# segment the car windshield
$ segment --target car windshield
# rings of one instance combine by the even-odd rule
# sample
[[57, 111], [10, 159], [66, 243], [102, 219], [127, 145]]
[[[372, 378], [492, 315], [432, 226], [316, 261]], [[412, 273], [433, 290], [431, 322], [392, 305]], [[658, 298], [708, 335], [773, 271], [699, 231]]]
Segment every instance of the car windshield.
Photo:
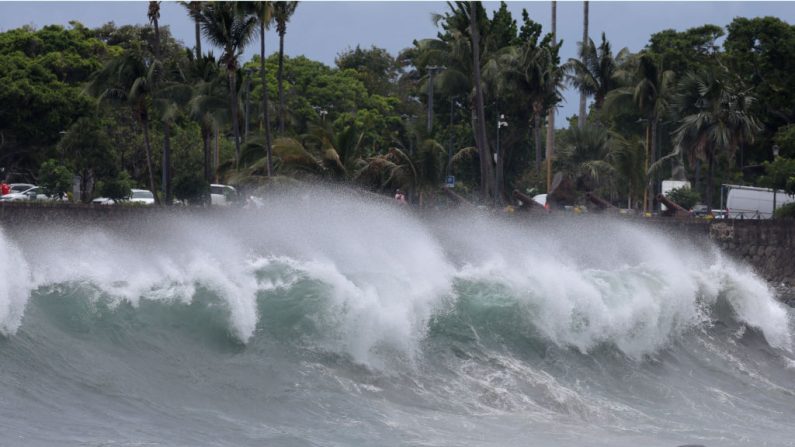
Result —
[[147, 191], [134, 191], [132, 195], [132, 198], [137, 199], [153, 199], [153, 195], [151, 192]]
[[29, 189], [30, 189], [31, 186], [29, 185], [12, 185], [10, 189], [11, 192], [23, 192]]
[[211, 194], [223, 195], [228, 192], [227, 188], [222, 186], [211, 186]]

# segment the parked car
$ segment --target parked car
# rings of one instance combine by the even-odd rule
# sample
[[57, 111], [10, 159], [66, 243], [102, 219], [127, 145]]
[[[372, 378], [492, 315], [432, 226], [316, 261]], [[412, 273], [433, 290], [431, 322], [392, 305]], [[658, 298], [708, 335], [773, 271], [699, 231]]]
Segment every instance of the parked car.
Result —
[[237, 190], [231, 186], [220, 184], [211, 184], [210, 193], [211, 203], [212, 205], [229, 206], [233, 201], [237, 200]]
[[11, 183], [13, 184], [9, 184], [10, 192], [11, 193], [18, 193], [23, 192], [35, 187], [36, 185], [24, 183]]
[[692, 216], [697, 217], [703, 217], [712, 216], [710, 208], [706, 205], [702, 204], [696, 204], [690, 209]]
[[152, 205], [155, 203], [153, 194], [151, 191], [139, 189], [132, 189], [130, 197], [117, 202], [116, 200], [103, 197], [99, 197], [92, 200], [92, 204], [105, 205], [112, 205], [118, 203], [122, 203], [126, 202], [142, 204], [143, 205]]
[[56, 199], [42, 193], [40, 188], [37, 186], [27, 185], [32, 186], [19, 192], [12, 192], [3, 196], [0, 196], [0, 201], [4, 201], [8, 202], [15, 201], [48, 200], [56, 200]]

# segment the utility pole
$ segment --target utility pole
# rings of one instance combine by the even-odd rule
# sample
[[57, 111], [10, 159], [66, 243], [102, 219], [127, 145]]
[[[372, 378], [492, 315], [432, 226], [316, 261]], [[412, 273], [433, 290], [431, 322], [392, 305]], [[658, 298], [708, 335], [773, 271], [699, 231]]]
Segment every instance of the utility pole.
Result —
[[[546, 155], [547, 169], [547, 193], [549, 193], [551, 189], [552, 179], [552, 162], [554, 143], [554, 127], [555, 109], [553, 105], [548, 109], [547, 128]], [[552, 8], [551, 15], [552, 20], [551, 23], [552, 45], [557, 45], [556, 34], [556, 0], [551, 1]], [[554, 85], [550, 87], [554, 89]]]

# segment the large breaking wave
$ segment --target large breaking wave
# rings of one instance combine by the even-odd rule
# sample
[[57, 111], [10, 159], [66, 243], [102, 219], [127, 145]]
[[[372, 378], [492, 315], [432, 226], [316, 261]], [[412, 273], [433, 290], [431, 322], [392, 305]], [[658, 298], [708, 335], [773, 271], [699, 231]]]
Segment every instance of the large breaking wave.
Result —
[[[159, 401], [163, 389], [189, 389], [194, 398], [174, 398], [180, 408], [204, 408], [214, 414], [212, 423], [232, 431], [238, 408], [260, 428], [248, 426], [237, 445], [257, 439], [284, 440], [284, 445], [401, 445], [520, 444], [498, 419], [487, 419], [485, 431], [496, 436], [487, 443], [473, 426], [479, 418], [498, 415], [541, 436], [546, 445], [576, 445], [577, 435], [608, 433], [593, 445], [632, 445], [634, 437], [670, 446], [679, 439], [753, 441], [767, 423], [784, 436], [788, 431], [774, 424], [792, 411], [792, 327], [790, 314], [760, 277], [707, 244], [613, 219], [546, 219], [535, 223], [468, 212], [420, 218], [401, 208], [363, 201], [342, 193], [314, 189], [272, 198], [266, 210], [202, 216], [174, 216], [117, 228], [95, 225], [65, 228], [38, 227], [0, 231], [0, 256], [13, 267], [0, 284], [0, 353], [8, 371], [20, 373], [32, 365], [50, 365], [54, 374], [31, 386], [63, 406], [81, 396], [63, 384], [80, 383], [92, 389], [87, 395], [121, 399], [145, 415], [172, 410], [173, 401]], [[364, 430], [363, 435], [322, 431], [340, 423], [345, 413]], [[147, 433], [172, 434], [170, 444], [191, 445], [176, 427], [144, 426]], [[150, 439], [133, 428], [110, 433], [104, 439]], [[288, 407], [273, 414], [272, 396], [281, 394]], [[0, 385], [17, 397], [22, 385], [9, 379]], [[46, 413], [31, 397], [14, 404]], [[744, 385], [759, 390], [761, 399], [744, 396]], [[264, 381], [256, 375], [263, 367], [270, 371]], [[719, 421], [735, 420], [735, 429]]]

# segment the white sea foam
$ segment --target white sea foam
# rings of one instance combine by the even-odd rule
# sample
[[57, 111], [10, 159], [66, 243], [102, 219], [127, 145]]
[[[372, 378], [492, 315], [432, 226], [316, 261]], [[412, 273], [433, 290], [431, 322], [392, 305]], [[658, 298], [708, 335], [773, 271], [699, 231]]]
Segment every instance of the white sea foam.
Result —
[[242, 219], [177, 218], [144, 227], [134, 235], [99, 229], [48, 229], [21, 236], [17, 246], [0, 233], [0, 253], [6, 259], [14, 259], [17, 272], [0, 282], [0, 331], [12, 334], [19, 326], [27, 297], [35, 287], [78, 282], [89, 284], [104, 296], [137, 304], [140, 299], [189, 302], [199, 286], [213, 291], [225, 302], [231, 332], [244, 342], [252, 338], [258, 323], [257, 294], [294, 285], [295, 277], [257, 278], [272, 263], [280, 263], [329, 287], [324, 319], [334, 325], [326, 341], [329, 348], [351, 354], [356, 360], [373, 365], [381, 348], [396, 349], [411, 358], [426, 334], [429, 321], [450, 300], [456, 280], [497, 283], [509, 290], [510, 298], [520, 304], [522, 320], [554, 343], [587, 351], [602, 343], [612, 343], [632, 358], [654, 352], [684, 332], [708, 321], [710, 308], [723, 293], [741, 321], [760, 330], [772, 346], [791, 350], [788, 314], [763, 281], [747, 268], [732, 262], [713, 249], [702, 250], [653, 231], [614, 221], [589, 221], [582, 225], [555, 222], [554, 227], [516, 225], [486, 216], [465, 215], [449, 216], [442, 220], [421, 220], [395, 207], [314, 190], [311, 194], [273, 198], [268, 211]]
[[19, 249], [5, 234], [2, 228], [0, 228], [0, 259], [3, 265], [3, 271], [0, 277], [0, 334], [7, 335], [15, 333], [21, 323], [27, 300], [31, 290], [31, 281], [29, 267]]

